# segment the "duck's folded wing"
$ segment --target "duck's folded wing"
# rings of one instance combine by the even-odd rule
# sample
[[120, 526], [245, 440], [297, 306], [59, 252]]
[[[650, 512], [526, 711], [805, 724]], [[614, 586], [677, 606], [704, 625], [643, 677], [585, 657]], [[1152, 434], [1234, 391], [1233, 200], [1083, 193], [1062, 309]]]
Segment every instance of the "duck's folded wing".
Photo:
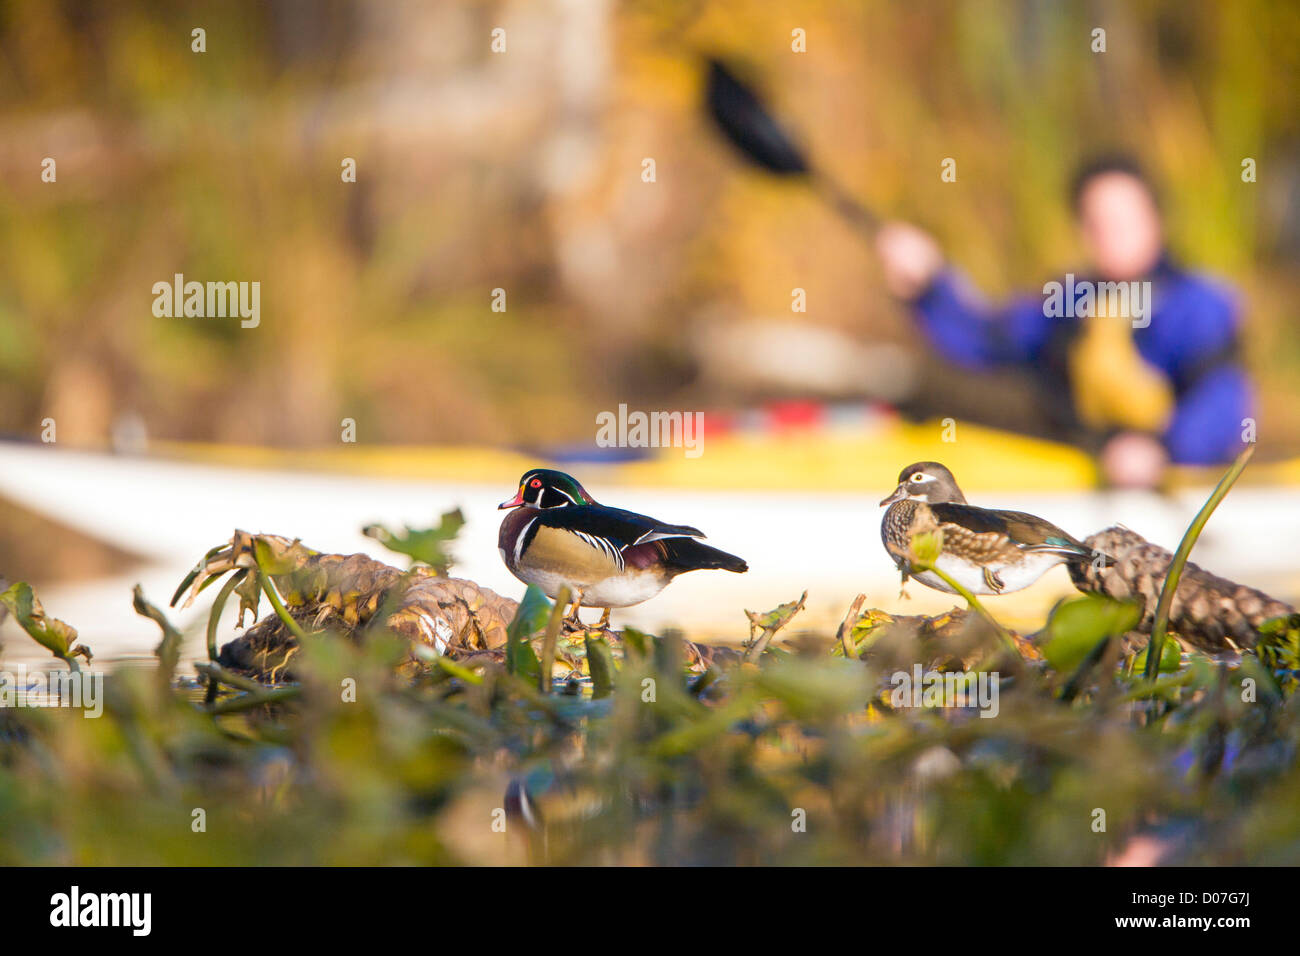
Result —
[[1069, 557], [1084, 557], [1091, 556], [1090, 550], [1062, 529], [1039, 517], [1019, 512], [1007, 511], [998, 513], [1006, 521], [1010, 537], [1018, 546], [1027, 551], [1056, 553]]
[[621, 565], [623, 552], [630, 548], [667, 539], [696, 539], [705, 537], [702, 532], [691, 526], [666, 524], [653, 518], [628, 511], [598, 505], [559, 508], [543, 511], [538, 517], [538, 526], [567, 531], [591, 547], [614, 556]]
[[690, 526], [669, 524], [647, 516], [624, 510], [600, 506], [581, 506], [547, 510], [542, 516], [543, 523], [585, 533], [608, 540], [621, 548], [667, 538], [705, 538], [700, 530]]
[[1056, 553], [1068, 557], [1086, 557], [1092, 555], [1090, 551], [1070, 535], [1054, 525], [1036, 516], [1022, 512], [984, 509], [973, 506], [953, 503], [941, 503], [930, 506], [947, 535], [954, 534], [961, 538], [969, 537], [982, 539], [986, 547], [993, 548], [998, 543], [1013, 546], [1022, 551], [1037, 553]]

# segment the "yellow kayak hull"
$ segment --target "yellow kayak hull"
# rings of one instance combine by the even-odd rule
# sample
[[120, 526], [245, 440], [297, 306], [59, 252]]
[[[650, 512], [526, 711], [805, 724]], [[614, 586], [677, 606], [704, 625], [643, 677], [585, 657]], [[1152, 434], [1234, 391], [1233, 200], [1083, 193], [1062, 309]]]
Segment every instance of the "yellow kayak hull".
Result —
[[[1088, 454], [1066, 445], [963, 424], [957, 441], [943, 442], [941, 422], [915, 423], [891, 420], [868, 429], [804, 429], [785, 432], [735, 433], [707, 440], [699, 457], [688, 458], [680, 448], [651, 449], [643, 460], [602, 463], [582, 461], [559, 466], [578, 475], [605, 483], [670, 489], [884, 493], [894, 486], [900, 469], [917, 460], [941, 460], [951, 468], [968, 494], [983, 491], [1087, 491], [1098, 487], [1097, 465]], [[177, 460], [230, 466], [334, 472], [402, 479], [508, 485], [527, 469], [548, 463], [543, 458], [513, 450], [486, 447], [341, 444], [335, 447], [294, 450], [253, 446], [157, 442], [150, 451]], [[1243, 481], [1249, 484], [1300, 485], [1300, 458], [1277, 462], [1252, 464]], [[1171, 470], [1171, 484], [1177, 488], [1214, 484], [1224, 468], [1179, 467]]]

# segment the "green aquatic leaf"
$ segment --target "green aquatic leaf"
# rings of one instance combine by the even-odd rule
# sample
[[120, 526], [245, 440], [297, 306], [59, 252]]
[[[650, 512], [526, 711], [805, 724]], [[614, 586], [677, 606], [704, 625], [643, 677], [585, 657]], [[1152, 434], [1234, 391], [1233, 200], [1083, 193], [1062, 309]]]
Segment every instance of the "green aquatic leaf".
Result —
[[932, 568], [942, 552], [943, 542], [943, 533], [941, 529], [936, 529], [914, 533], [910, 540], [910, 559], [913, 566], [918, 569], [925, 569]]
[[1140, 609], [1131, 602], [1121, 602], [1099, 595], [1086, 595], [1060, 603], [1054, 610], [1046, 627], [1048, 639], [1043, 648], [1044, 657], [1055, 670], [1065, 672], [1074, 670], [1102, 640], [1109, 636], [1122, 634], [1136, 626], [1140, 618]]
[[746, 661], [752, 661], [760, 657], [778, 631], [788, 624], [790, 620], [804, 608], [807, 597], [806, 590], [798, 600], [785, 603], [770, 611], [760, 613], [746, 610], [745, 613], [750, 623], [750, 638], [745, 655]]
[[88, 661], [92, 660], [92, 653], [88, 647], [76, 643], [78, 633], [75, 628], [58, 619], [47, 617], [31, 586], [25, 582], [17, 582], [0, 594], [0, 606], [6, 608], [26, 633], [52, 653], [55, 657], [75, 666], [75, 657], [81, 657]]
[[632, 627], [625, 627], [621, 633], [621, 638], [625, 653], [644, 659], [649, 655], [654, 643], [654, 639], [652, 635]]
[[1286, 690], [1293, 690], [1297, 684], [1297, 675], [1300, 671], [1300, 613], [1269, 619], [1260, 626], [1260, 638], [1256, 649], [1259, 659], [1270, 669], [1277, 672], [1280, 684]]
[[377, 540], [391, 551], [408, 556], [413, 564], [423, 564], [433, 568], [440, 576], [447, 576], [452, 566], [452, 559], [447, 549], [466, 522], [462, 510], [458, 508], [443, 514], [437, 526], [429, 529], [414, 529], [408, 526], [399, 534], [382, 525], [374, 524], [363, 529], [364, 534]]
[[[1161, 650], [1161, 658], [1159, 664], [1159, 672], [1175, 672], [1181, 667], [1182, 659], [1182, 654], [1180, 646], [1176, 641], [1168, 641], [1163, 643]], [[1144, 673], [1146, 668], [1146, 662], [1149, 644], [1137, 654], [1134, 663], [1135, 672]]]
[[545, 627], [551, 612], [551, 604], [539, 587], [529, 584], [507, 631], [506, 664], [508, 673], [535, 678], [541, 672], [540, 661], [530, 642], [530, 638]]
[[612, 692], [615, 669], [612, 650], [603, 637], [594, 637], [588, 634], [585, 638], [588, 671], [593, 684], [593, 699], [604, 698]]
[[[218, 545], [208, 550], [205, 554], [203, 559], [192, 568], [176, 589], [168, 605], [174, 608], [198, 576], [204, 572], [207, 562], [219, 553], [224, 546]], [[199, 591], [213, 580], [221, 575], [215, 575], [204, 582]]]

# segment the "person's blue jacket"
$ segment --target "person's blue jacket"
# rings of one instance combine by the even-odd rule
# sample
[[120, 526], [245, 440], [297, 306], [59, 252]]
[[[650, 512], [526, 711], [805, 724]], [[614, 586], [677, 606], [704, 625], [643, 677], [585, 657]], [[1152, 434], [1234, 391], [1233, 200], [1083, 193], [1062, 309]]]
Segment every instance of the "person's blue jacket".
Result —
[[[1134, 344], [1144, 360], [1168, 376], [1177, 407], [1161, 439], [1174, 463], [1209, 464], [1230, 460], [1241, 450], [1243, 420], [1252, 414], [1252, 386], [1238, 359], [1239, 310], [1235, 295], [1226, 287], [1203, 276], [1184, 272], [1163, 259], [1152, 274], [1152, 310], [1148, 326], [1133, 329]], [[998, 309], [987, 304], [957, 270], [950, 269], [941, 273], [914, 303], [923, 330], [936, 349], [949, 360], [965, 368], [986, 369], [1002, 365], [1023, 365], [1031, 370], [1062, 407], [1070, 405], [1066, 349], [1079, 327], [1078, 318], [1048, 316], [1042, 295], [1019, 298]]]

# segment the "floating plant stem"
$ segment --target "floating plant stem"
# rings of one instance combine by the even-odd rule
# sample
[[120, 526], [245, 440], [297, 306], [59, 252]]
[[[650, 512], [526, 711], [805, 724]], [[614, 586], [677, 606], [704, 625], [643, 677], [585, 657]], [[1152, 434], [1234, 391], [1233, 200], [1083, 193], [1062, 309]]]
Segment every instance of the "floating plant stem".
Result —
[[559, 632], [562, 625], [566, 606], [573, 599], [569, 588], [566, 586], [561, 588], [555, 599], [544, 636], [538, 679], [538, 689], [543, 694], [551, 693], [555, 657]]
[[957, 593], [992, 627], [1005, 645], [1017, 658], [1021, 657], [1020, 652], [1010, 634], [992, 615], [982, 604], [975, 595], [945, 572], [932, 565], [920, 568], [932, 572]]
[[300, 643], [307, 640], [307, 636], [299, 624], [288, 612], [275, 589], [269, 574], [265, 572], [261, 557], [257, 556], [257, 561], [259, 573], [259, 581], [263, 590], [277, 615], [287, 628]]
[[257, 708], [266, 705], [296, 698], [301, 695], [301, 688], [298, 684], [272, 688], [266, 688], [260, 692], [251, 692], [213, 703], [205, 708], [209, 714], [216, 715], [237, 713]]
[[[228, 579], [219, 592], [210, 611], [206, 631], [206, 642], [209, 661], [215, 663], [218, 657], [217, 644], [217, 634], [221, 613], [230, 596], [247, 575], [247, 569], [240, 569]], [[204, 703], [211, 704], [216, 700], [218, 686], [217, 679], [210, 675]]]
[[483, 678], [479, 675], [442, 655], [438, 655], [434, 659], [439, 667], [447, 674], [471, 684], [478, 685], [483, 684]]
[[247, 569], [241, 569], [231, 576], [219, 591], [210, 613], [206, 631], [207, 652], [209, 660], [215, 662], [218, 656], [217, 645], [217, 633], [221, 612], [230, 596], [247, 574]]
[[1210, 517], [1241, 474], [1255, 451], [1255, 444], [1250, 444], [1237, 458], [1221, 479], [1210, 497], [1202, 507], [1184, 535], [1168, 569], [1158, 602], [1144, 670], [1144, 678], [1151, 682], [1157, 676], [1174, 595], [1193, 546]]
[[846, 658], [852, 658], [855, 650], [852, 638], [853, 625], [859, 618], [862, 605], [866, 599], [866, 594], [859, 594], [851, 604], [837, 631], [837, 640]]

